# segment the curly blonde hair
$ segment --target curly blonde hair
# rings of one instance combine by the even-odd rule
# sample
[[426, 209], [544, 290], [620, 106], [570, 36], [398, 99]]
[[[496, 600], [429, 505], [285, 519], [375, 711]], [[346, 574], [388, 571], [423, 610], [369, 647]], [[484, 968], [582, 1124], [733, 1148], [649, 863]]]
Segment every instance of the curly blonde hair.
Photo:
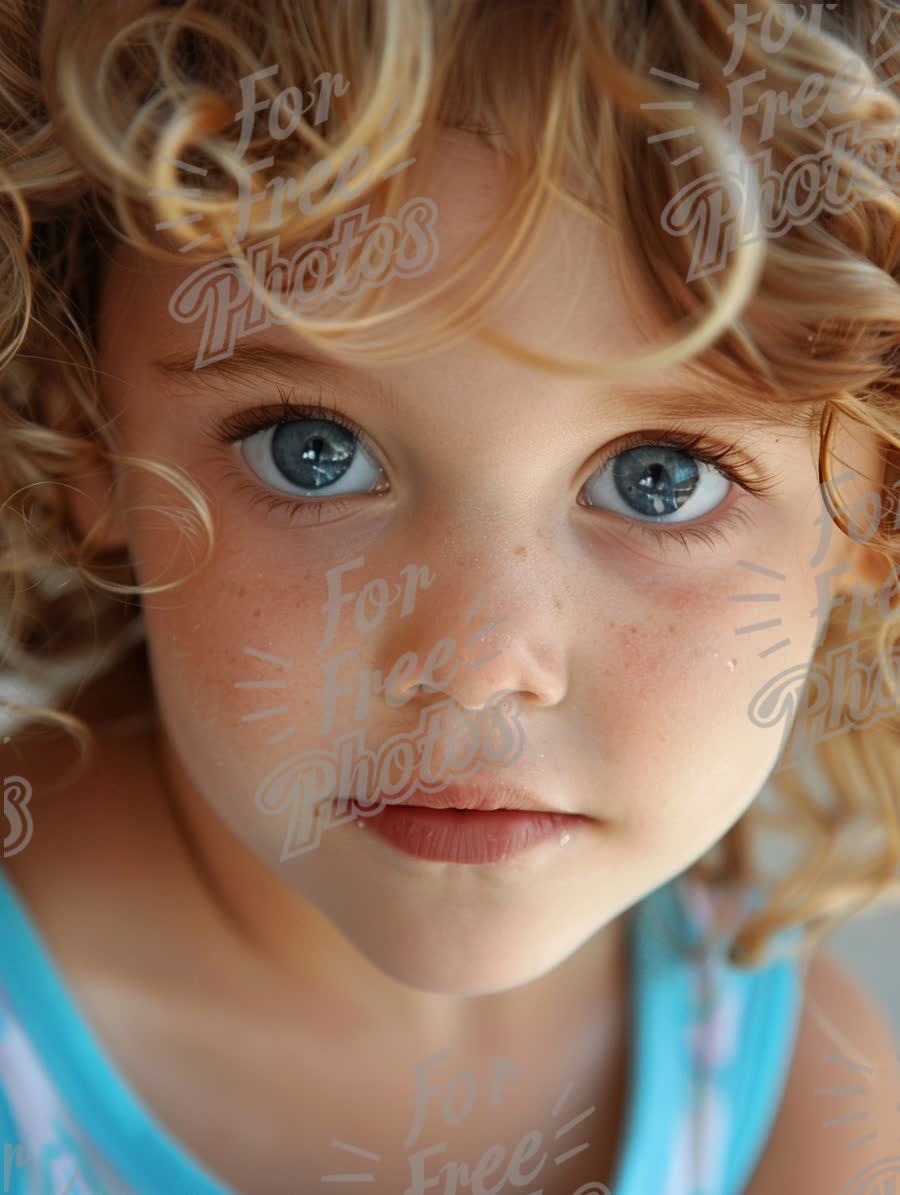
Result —
[[[404, 338], [409, 306], [389, 310], [372, 290], [346, 305], [340, 322], [295, 315], [296, 329], [334, 353], [387, 358], [474, 334], [538, 368], [615, 377], [682, 361], [718, 384], [740, 414], [763, 425], [786, 410], [818, 440], [818, 476], [842, 535], [851, 531], [832, 490], [834, 430], [844, 423], [872, 430], [885, 454], [878, 527], [870, 542], [891, 570], [899, 565], [895, 480], [900, 479], [900, 287], [900, 204], [888, 187], [871, 187], [873, 168], [847, 154], [834, 156], [839, 179], [860, 189], [856, 200], [772, 236], [738, 243], [717, 275], [691, 273], [702, 228], [675, 237], [660, 216], [706, 169], [725, 177], [738, 149], [725, 132], [731, 9], [716, 0], [190, 0], [154, 4], [146, 0], [6, 0], [0, 9], [0, 236], [4, 245], [0, 324], [0, 614], [4, 663], [27, 685], [58, 666], [61, 692], [110, 666], [142, 636], [140, 611], [136, 586], [128, 559], [97, 550], [101, 527], [79, 537], [65, 501], [68, 486], [103, 460], [154, 470], [189, 499], [193, 513], [182, 529], [213, 543], [209, 504], [190, 479], [162, 463], [119, 455], [94, 361], [96, 317], [105, 259], [117, 237], [169, 261], [245, 260], [235, 221], [236, 196], [258, 194], [276, 177], [302, 181], [317, 162], [321, 200], [273, 220], [251, 204], [246, 240], [278, 231], [299, 239], [315, 235], [359, 199], [332, 186], [357, 155], [368, 153], [368, 200], [390, 215], [415, 193], [440, 128], [477, 133], [513, 172], [501, 225], [489, 229], [451, 279], [413, 304], [427, 320]], [[784, 880], [769, 883], [766, 905], [744, 924], [729, 953], [736, 965], [755, 966], [775, 934], [801, 926], [810, 945], [842, 919], [896, 889], [900, 851], [898, 716], [820, 742], [815, 760], [829, 788], [828, 801], [815, 797], [810, 777], [793, 769], [775, 775], [775, 811], [756, 804], [692, 870], [712, 885], [758, 886], [760, 845], [767, 830], [783, 828], [807, 853]], [[554, 201], [615, 228], [624, 277], [636, 268], [672, 335], [634, 360], [596, 364], [555, 360], [485, 329], [484, 314], [510, 286]], [[740, 139], [744, 152], [765, 146], [780, 171], [803, 154], [822, 154], [848, 116], [885, 155], [896, 153], [900, 111], [889, 49], [900, 36], [900, 21], [888, 4], [864, 0], [798, 23], [777, 55], [764, 43], [784, 7], [759, 0], [749, 6], [742, 70], [764, 69], [764, 83], [747, 95], [792, 93], [813, 69], [833, 80], [852, 62], [858, 90], [845, 114], [824, 108], [806, 128], [762, 103], [745, 115]], [[316, 112], [285, 135], [258, 116], [244, 158], [233, 143], [240, 79], [279, 65], [255, 85], [271, 101], [287, 86], [343, 78]], [[900, 637], [900, 607], [864, 611], [858, 637], [866, 663], [879, 668], [894, 698], [897, 689], [887, 667]], [[59, 701], [4, 703], [20, 722], [57, 722], [89, 745], [89, 729]], [[507, 235], [503, 256], [477, 286], [458, 287], [498, 233]], [[848, 607], [835, 607], [816, 661], [849, 639]], [[688, 131], [676, 106], [689, 86], [697, 98]], [[390, 173], [415, 147], [416, 167]], [[753, 171], [746, 172], [750, 198], [760, 201]], [[858, 849], [865, 828], [872, 830], [867, 853]], [[268, 171], [247, 167], [269, 156]]]

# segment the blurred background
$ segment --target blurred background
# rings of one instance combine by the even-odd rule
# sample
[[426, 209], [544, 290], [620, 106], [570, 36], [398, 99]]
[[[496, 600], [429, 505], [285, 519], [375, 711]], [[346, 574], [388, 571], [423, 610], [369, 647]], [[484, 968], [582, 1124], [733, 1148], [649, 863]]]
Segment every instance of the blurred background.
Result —
[[[865, 989], [881, 1008], [892, 1025], [900, 1050], [900, 895], [890, 902], [878, 905], [850, 919], [824, 940], [822, 948], [832, 954]], [[758, 842], [758, 865], [762, 871], [775, 877], [789, 873], [793, 857], [800, 859], [803, 847], [791, 847], [775, 832], [760, 835]], [[813, 765], [803, 771], [811, 794], [826, 807], [830, 804], [824, 775]], [[848, 841], [864, 858], [867, 854], [869, 835], [850, 827], [847, 832]], [[774, 814], [780, 807], [771, 784], [766, 784], [756, 801]], [[900, 758], [896, 771], [900, 785]]]
[[900, 1049], [900, 906], [896, 905], [860, 917], [839, 930], [832, 938], [828, 948], [867, 989], [880, 1004], [891, 1020]]

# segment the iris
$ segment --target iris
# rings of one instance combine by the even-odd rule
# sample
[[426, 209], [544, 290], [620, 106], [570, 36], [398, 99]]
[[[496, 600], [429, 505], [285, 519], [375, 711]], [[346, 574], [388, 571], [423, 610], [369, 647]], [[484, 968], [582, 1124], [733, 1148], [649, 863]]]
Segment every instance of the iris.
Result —
[[293, 421], [278, 426], [272, 436], [271, 451], [273, 460], [286, 479], [296, 486], [308, 489], [316, 489], [332, 484], [346, 473], [352, 463], [357, 447], [356, 437], [347, 429], [331, 421], [306, 419]]
[[692, 495], [699, 480], [698, 462], [691, 455], [673, 449], [652, 445], [632, 449], [615, 458], [613, 465], [613, 478], [619, 495], [637, 511], [647, 517], [676, 513]]

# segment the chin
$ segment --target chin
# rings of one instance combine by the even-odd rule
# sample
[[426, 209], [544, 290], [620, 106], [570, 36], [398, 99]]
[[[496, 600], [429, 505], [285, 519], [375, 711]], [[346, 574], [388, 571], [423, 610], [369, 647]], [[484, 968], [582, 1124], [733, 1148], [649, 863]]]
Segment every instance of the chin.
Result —
[[388, 977], [412, 989], [444, 995], [478, 997], [506, 992], [541, 978], [561, 964], [588, 939], [589, 935], [564, 937], [557, 932], [544, 934], [543, 940], [522, 917], [520, 909], [491, 920], [480, 910], [462, 911], [447, 903], [439, 916], [413, 916], [385, 908], [372, 899], [356, 914], [336, 916], [320, 903], [319, 907], [332, 924], [371, 964]]

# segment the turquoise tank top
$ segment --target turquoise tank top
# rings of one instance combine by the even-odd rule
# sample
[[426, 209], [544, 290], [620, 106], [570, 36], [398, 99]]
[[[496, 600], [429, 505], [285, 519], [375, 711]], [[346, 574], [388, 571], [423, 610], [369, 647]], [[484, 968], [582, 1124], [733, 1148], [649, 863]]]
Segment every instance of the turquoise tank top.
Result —
[[[751, 972], [737, 972], [717, 949], [687, 955], [700, 941], [713, 909], [706, 888], [678, 876], [640, 901], [630, 924], [632, 1031], [629, 1092], [622, 1146], [614, 1174], [572, 1191], [572, 1195], [740, 1195], [750, 1181], [775, 1121], [792, 1059], [802, 1002], [798, 965], [789, 954]], [[236, 1195], [170, 1136], [121, 1077], [80, 1013], [14, 886], [0, 865], [0, 1195]], [[553, 1181], [564, 1183], [564, 1161], [554, 1160], [552, 1146], [544, 1169], [527, 1188], [535, 1190], [548, 1181], [548, 1166], [560, 1164]]]

